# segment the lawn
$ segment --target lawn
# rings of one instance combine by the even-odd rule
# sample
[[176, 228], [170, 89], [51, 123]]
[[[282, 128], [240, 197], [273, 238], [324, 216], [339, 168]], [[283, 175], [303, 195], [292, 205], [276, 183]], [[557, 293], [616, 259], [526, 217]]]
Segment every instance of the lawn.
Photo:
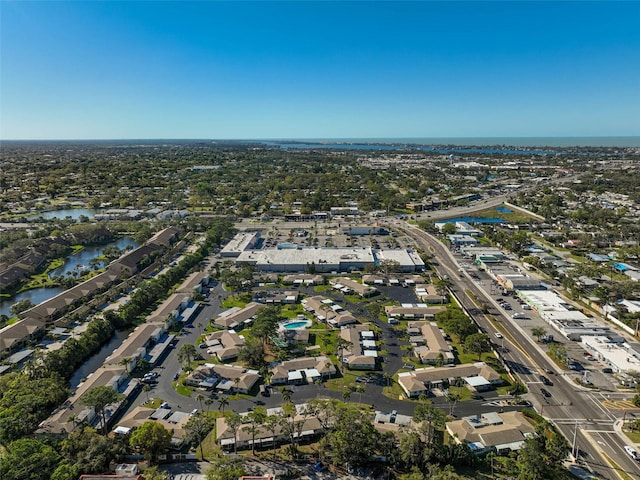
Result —
[[636, 431], [632, 431], [626, 428], [622, 430], [623, 432], [629, 439], [632, 443], [640, 443], [640, 432]]
[[232, 295], [226, 298], [221, 302], [221, 306], [225, 308], [231, 308], [235, 307], [244, 308], [251, 300], [250, 295], [245, 293], [239, 294]]

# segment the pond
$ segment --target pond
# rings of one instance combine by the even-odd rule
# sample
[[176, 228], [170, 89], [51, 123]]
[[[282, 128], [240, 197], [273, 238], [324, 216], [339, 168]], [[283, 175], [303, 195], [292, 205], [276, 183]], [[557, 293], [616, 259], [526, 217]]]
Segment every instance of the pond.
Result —
[[130, 331], [116, 331], [114, 335], [108, 343], [104, 345], [100, 350], [83, 364], [73, 375], [70, 380], [70, 385], [71, 389], [75, 389], [78, 385], [85, 377], [94, 372], [103, 365], [104, 361], [114, 350], [120, 346], [130, 333]]
[[[102, 251], [107, 247], [112, 246], [123, 250], [130, 245], [134, 249], [140, 245], [129, 237], [124, 237], [105, 245], [86, 247], [70, 257], [65, 261], [64, 265], [54, 270], [49, 273], [49, 278], [53, 278], [57, 276], [63, 276], [70, 272], [79, 272], [90, 268], [89, 264], [91, 260], [102, 255]], [[43, 287], [30, 290], [20, 293], [9, 299], [0, 301], [0, 315], [13, 316], [10, 312], [11, 306], [21, 300], [27, 299], [36, 305], [45, 301], [61, 293], [66, 289], [59, 287], [47, 288]]]
[[[52, 279], [56, 277], [64, 276], [70, 273], [84, 273], [92, 269], [90, 262], [94, 259], [101, 256], [105, 248], [110, 247], [115, 247], [124, 251], [127, 247], [136, 248], [140, 245], [129, 237], [124, 237], [106, 245], [84, 247], [82, 250], [71, 256], [65, 261], [64, 265], [49, 272], [49, 278]], [[105, 266], [101, 263], [96, 267], [101, 268]]]
[[506, 223], [506, 221], [500, 218], [483, 217], [461, 216], [463, 217], [450, 218], [448, 219], [438, 220], [439, 223], [448, 223], [465, 222], [470, 224], [477, 223], [485, 224]]
[[20, 293], [9, 299], [0, 302], [0, 315], [6, 315], [11, 317], [10, 309], [12, 305], [22, 300], [28, 299], [34, 304], [38, 304], [55, 296], [61, 293], [65, 290], [63, 287], [54, 287], [52, 288], [39, 288], [30, 290]]
[[47, 220], [54, 219], [64, 219], [68, 217], [72, 218], [74, 220], [79, 220], [80, 216], [85, 216], [89, 218], [89, 219], [93, 219], [95, 214], [100, 211], [94, 209], [80, 208], [76, 208], [74, 209], [66, 209], [53, 211], [41, 212], [36, 213], [27, 215], [27, 218], [34, 219], [38, 218], [42, 218]]

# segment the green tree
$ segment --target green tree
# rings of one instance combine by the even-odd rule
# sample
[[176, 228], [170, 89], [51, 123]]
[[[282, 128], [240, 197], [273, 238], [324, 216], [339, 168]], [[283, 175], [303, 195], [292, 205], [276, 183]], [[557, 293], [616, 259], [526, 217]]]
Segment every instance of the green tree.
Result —
[[133, 448], [142, 452], [151, 465], [156, 464], [160, 455], [168, 451], [171, 446], [172, 433], [156, 421], [147, 421], [135, 430], [130, 437], [130, 444]]
[[211, 460], [209, 469], [208, 469], [206, 474], [207, 480], [236, 480], [247, 474], [243, 465], [242, 459], [238, 458], [234, 458], [220, 454], [218, 456]]
[[223, 412], [225, 407], [229, 405], [229, 401], [227, 397], [223, 396], [221, 396], [218, 401], [218, 410], [221, 412]]
[[255, 440], [256, 434], [260, 432], [265, 421], [267, 417], [267, 413], [265, 408], [261, 406], [257, 406], [254, 410], [250, 412], [247, 416], [249, 426], [248, 429], [252, 436], [252, 454], [256, 455], [255, 454]]
[[12, 305], [11, 306], [9, 310], [12, 315], [17, 315], [35, 306], [31, 300], [27, 299], [24, 299], [19, 301]]
[[535, 327], [531, 329], [532, 334], [537, 337], [538, 342], [540, 341], [542, 337], [546, 335], [547, 331], [544, 327]]
[[378, 445], [379, 434], [373, 425], [367, 413], [355, 407], [345, 407], [337, 418], [333, 427], [320, 441], [319, 448], [325, 458], [330, 458], [333, 463], [340, 465], [362, 466], [368, 464]]
[[94, 409], [100, 420], [100, 429], [103, 435], [106, 435], [107, 431], [105, 411], [107, 405], [120, 401], [124, 396], [109, 386], [99, 386], [90, 389], [82, 395], [81, 399], [80, 399], [83, 404]]
[[186, 370], [191, 371], [191, 364], [192, 360], [196, 357], [197, 353], [194, 344], [183, 344], [178, 353], [178, 358], [179, 362], [183, 364]]
[[244, 420], [242, 416], [237, 413], [233, 411], [226, 414], [226, 422], [229, 429], [232, 433], [234, 438], [234, 453], [237, 454], [237, 435]]
[[169, 472], [164, 471], [159, 469], [158, 466], [155, 465], [145, 468], [143, 472], [144, 478], [146, 480], [169, 480]]
[[465, 339], [464, 346], [464, 350], [468, 352], [474, 353], [478, 355], [478, 361], [480, 361], [483, 353], [491, 351], [491, 344], [487, 335], [481, 333], [477, 333], [469, 336]]
[[4, 479], [29, 480], [50, 480], [50, 479], [60, 460], [60, 456], [53, 447], [38, 439], [24, 438], [11, 442], [6, 448], [6, 450], [0, 459], [0, 478]]
[[214, 424], [210, 417], [201, 413], [191, 416], [184, 427], [188, 434], [187, 439], [189, 443], [199, 446], [201, 460], [205, 461], [203, 443], [204, 440], [208, 434], [213, 428]]
[[455, 224], [451, 223], [445, 223], [442, 228], [442, 233], [445, 235], [452, 235], [456, 233], [456, 228]]
[[85, 426], [86, 427], [76, 429], [63, 439], [59, 446], [59, 450], [68, 464], [74, 467], [74, 471], [77, 471], [88, 474], [97, 474], [108, 470], [111, 463], [116, 462], [126, 454], [126, 446], [121, 442], [119, 436], [113, 439], [107, 436], [100, 435], [93, 427]]
[[263, 342], [256, 338], [250, 338], [245, 341], [245, 344], [241, 347], [238, 355], [240, 360], [244, 363], [253, 368], [262, 368], [265, 364], [265, 351]]

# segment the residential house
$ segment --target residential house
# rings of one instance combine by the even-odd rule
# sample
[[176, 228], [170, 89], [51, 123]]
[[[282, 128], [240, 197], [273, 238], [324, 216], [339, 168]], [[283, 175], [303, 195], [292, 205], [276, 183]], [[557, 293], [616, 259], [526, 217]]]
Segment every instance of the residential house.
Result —
[[466, 417], [446, 423], [447, 431], [457, 444], [467, 444], [475, 454], [482, 454], [493, 450], [500, 455], [505, 455], [512, 451], [518, 450], [524, 446], [525, 440], [535, 434], [535, 428], [521, 412], [510, 411], [501, 413], [491, 412]]
[[242, 329], [247, 322], [251, 321], [260, 309], [265, 307], [264, 305], [256, 302], [251, 302], [242, 308], [235, 307], [224, 312], [215, 319], [214, 323], [219, 326], [228, 329]]
[[271, 375], [271, 383], [275, 385], [296, 384], [312, 383], [318, 380], [325, 380], [336, 374], [336, 366], [325, 356], [307, 357], [299, 358], [282, 362], [270, 369]]
[[438, 364], [443, 365], [455, 363], [455, 356], [452, 348], [446, 340], [443, 334], [435, 322], [409, 322], [407, 330], [409, 337], [409, 341], [413, 349], [414, 355], [419, 358], [421, 363], [426, 364]]
[[398, 382], [408, 398], [414, 398], [424, 394], [428, 395], [433, 388], [442, 388], [446, 385], [454, 384], [458, 382], [475, 391], [486, 391], [501, 385], [503, 381], [499, 373], [489, 366], [482, 362], [471, 364], [467, 364], [450, 367], [422, 368], [398, 374]]

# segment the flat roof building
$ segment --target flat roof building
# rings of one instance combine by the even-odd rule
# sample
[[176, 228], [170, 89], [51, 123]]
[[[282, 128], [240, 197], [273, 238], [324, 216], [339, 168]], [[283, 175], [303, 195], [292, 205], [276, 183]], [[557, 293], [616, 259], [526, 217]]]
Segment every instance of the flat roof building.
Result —
[[220, 252], [221, 257], [225, 257], [230, 258], [237, 257], [247, 250], [254, 248], [257, 244], [260, 237], [260, 232], [239, 232], [230, 240], [228, 244], [224, 246]]

